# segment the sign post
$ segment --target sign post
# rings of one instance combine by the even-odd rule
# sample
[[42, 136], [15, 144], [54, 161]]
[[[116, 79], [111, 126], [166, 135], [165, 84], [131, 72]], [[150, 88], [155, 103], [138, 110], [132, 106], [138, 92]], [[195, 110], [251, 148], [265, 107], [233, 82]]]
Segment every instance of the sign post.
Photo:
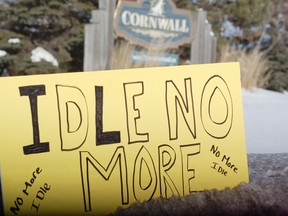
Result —
[[84, 71], [90, 71], [111, 69], [111, 59], [112, 53], [114, 46], [113, 21], [113, 16], [115, 8], [115, 0], [99, 0], [99, 9], [92, 11], [92, 17], [90, 23], [85, 25], [84, 63]]
[[198, 191], [215, 188], [220, 190], [226, 187], [233, 187], [242, 182], [248, 182], [248, 171], [244, 132], [239, 63], [225, 63], [221, 64], [197, 65], [93, 72], [0, 78], [0, 96], [1, 100], [0, 113], [0, 154], [1, 176], [5, 215], [100, 215], [112, 213], [119, 207], [127, 207], [137, 201], [146, 201], [159, 197], [168, 198], [173, 195], [182, 196]]

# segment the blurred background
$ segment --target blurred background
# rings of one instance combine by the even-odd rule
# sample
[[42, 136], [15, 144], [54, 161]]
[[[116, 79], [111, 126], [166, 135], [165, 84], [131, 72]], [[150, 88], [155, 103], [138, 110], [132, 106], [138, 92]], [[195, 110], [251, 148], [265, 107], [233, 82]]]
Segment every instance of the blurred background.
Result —
[[[99, 9], [101, 0], [0, 0], [0, 76], [10, 76], [84, 71], [83, 67], [84, 63], [85, 25], [91, 23], [92, 11]], [[220, 62], [239, 61], [241, 65], [242, 84], [243, 88], [250, 89], [257, 87], [282, 92], [288, 90], [288, 2], [283, 0], [172, 0], [178, 8], [188, 10], [195, 15], [199, 9], [206, 11], [206, 22], [211, 23], [211, 33], [216, 39], [215, 54], [209, 63]], [[139, 45], [131, 44], [123, 38], [114, 34], [114, 44], [111, 69], [136, 67], [130, 60], [123, 65], [123, 56], [135, 48], [139, 50]], [[176, 53], [180, 56], [178, 64], [191, 64], [191, 44], [185, 44], [175, 48], [165, 50], [170, 53]], [[47, 53], [44, 60], [36, 53]], [[137, 67], [152, 66], [149, 62]], [[115, 1], [115, 6], [121, 1]], [[118, 65], [121, 61], [122, 65]]]

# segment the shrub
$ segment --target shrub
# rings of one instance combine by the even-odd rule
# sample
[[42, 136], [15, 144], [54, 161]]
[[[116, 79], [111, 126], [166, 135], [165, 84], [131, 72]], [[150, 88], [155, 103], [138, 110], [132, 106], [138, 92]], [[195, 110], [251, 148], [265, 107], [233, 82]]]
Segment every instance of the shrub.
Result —
[[241, 79], [242, 88], [249, 90], [251, 90], [256, 87], [259, 88], [266, 88], [266, 87], [271, 76], [271, 74], [269, 71], [269, 63], [266, 52], [261, 52], [258, 46], [248, 52], [244, 49], [237, 49], [227, 46], [222, 47], [220, 62], [228, 62], [237, 61], [240, 63]]

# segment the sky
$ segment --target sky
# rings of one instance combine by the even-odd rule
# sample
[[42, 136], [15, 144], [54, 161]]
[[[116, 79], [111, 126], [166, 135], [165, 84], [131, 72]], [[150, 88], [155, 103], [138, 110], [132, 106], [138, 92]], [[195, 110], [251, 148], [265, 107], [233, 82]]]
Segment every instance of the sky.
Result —
[[261, 89], [255, 89], [252, 91], [242, 90], [243, 103], [244, 121], [246, 141], [246, 145], [247, 153], [288, 153], [288, 92], [282, 93]]

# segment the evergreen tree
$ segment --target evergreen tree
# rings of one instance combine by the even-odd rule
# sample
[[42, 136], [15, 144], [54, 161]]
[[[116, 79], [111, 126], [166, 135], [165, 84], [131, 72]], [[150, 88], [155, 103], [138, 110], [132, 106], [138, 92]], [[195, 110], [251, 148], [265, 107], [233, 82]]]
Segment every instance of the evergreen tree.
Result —
[[236, 25], [244, 29], [249, 29], [254, 26], [258, 26], [258, 25], [262, 24], [267, 15], [267, 12], [269, 0], [237, 0], [230, 4], [224, 4], [223, 6], [223, 10], [225, 15], [228, 15], [228, 18]]
[[270, 51], [268, 52], [268, 56], [270, 64], [270, 69], [269, 71], [272, 75], [266, 88], [273, 90], [280, 91], [288, 90], [288, 18], [287, 20], [288, 14], [288, 5], [283, 3], [285, 2], [281, 0], [273, 0], [270, 5], [269, 10], [269, 17], [268, 19], [269, 23], [269, 27], [267, 31], [272, 38], [273, 43], [270, 48]]
[[190, 0], [173, 0], [176, 6], [176, 7], [181, 8], [188, 8], [190, 4], [189, 1]]
[[[84, 23], [89, 23], [91, 10], [97, 6], [97, 2], [85, 0], [80, 1], [68, 0], [21, 0], [14, 3], [10, 2], [8, 7], [0, 7], [0, 20], [6, 20], [1, 23], [0, 35], [2, 35], [2, 41], [0, 37], [0, 49], [7, 50], [7, 38], [12, 37], [20, 37], [22, 42], [18, 46], [18, 51], [10, 52], [14, 45], [10, 45], [10, 47], [7, 51], [9, 55], [1, 58], [0, 61], [1, 68], [5, 67], [11, 75], [25, 74], [44, 73], [67, 71], [81, 71], [83, 66], [84, 32]], [[36, 63], [32, 63], [29, 57], [31, 50], [39, 45], [47, 50], [55, 56], [60, 63], [60, 67], [58, 68], [46, 62]]]

